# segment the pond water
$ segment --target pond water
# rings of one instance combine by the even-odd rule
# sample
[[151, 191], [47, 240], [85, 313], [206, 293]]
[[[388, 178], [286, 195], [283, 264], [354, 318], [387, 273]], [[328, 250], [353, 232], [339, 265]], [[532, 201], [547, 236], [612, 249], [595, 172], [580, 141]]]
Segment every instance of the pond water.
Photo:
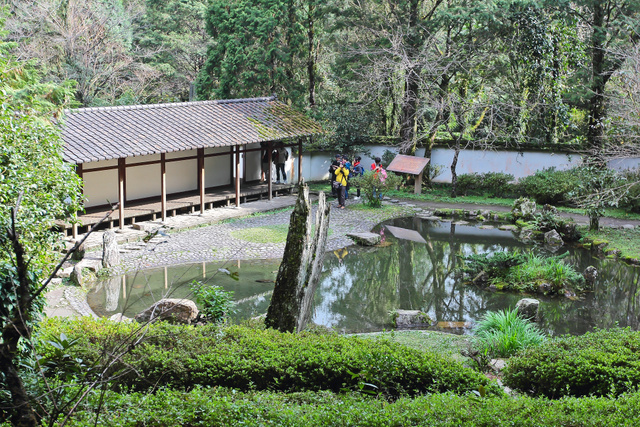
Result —
[[[385, 246], [369, 248], [352, 246], [327, 253], [322, 274], [314, 300], [314, 323], [346, 332], [368, 332], [389, 329], [390, 312], [396, 309], [421, 309], [436, 319], [441, 329], [464, 332], [487, 311], [513, 307], [523, 294], [482, 290], [460, 283], [455, 270], [461, 266], [460, 256], [519, 248], [523, 251], [540, 250], [518, 242], [510, 231], [482, 229], [472, 225], [456, 225], [447, 221], [430, 221], [417, 218], [399, 218], [380, 225], [373, 231], [379, 232], [384, 226]], [[234, 293], [238, 308], [232, 318], [237, 321], [266, 313], [280, 259], [193, 264], [141, 271], [102, 280], [88, 295], [88, 303], [98, 315], [107, 316], [120, 312], [129, 318], [164, 297], [193, 299], [189, 284], [195, 280], [218, 285]], [[595, 266], [599, 273], [594, 289], [579, 299], [535, 297], [541, 300], [542, 328], [552, 335], [568, 333], [581, 334], [595, 327], [627, 326], [640, 330], [640, 298], [638, 284], [640, 269], [612, 260], [599, 260], [583, 249], [563, 248], [570, 253], [564, 260], [581, 272], [589, 265]], [[389, 231], [388, 225], [416, 231], [427, 243], [395, 238]], [[238, 272], [238, 281], [219, 269]]]

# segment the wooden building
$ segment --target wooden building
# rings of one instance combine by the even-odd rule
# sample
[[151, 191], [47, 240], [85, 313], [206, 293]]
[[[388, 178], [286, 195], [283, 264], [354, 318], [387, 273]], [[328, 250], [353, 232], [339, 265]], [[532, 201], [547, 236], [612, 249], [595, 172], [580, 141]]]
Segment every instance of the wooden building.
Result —
[[290, 188], [295, 180], [290, 175], [288, 184], [276, 186], [269, 177], [265, 183], [261, 182], [263, 153], [270, 157], [274, 147], [282, 143], [290, 153], [286, 169], [289, 175], [297, 169], [297, 180], [301, 180], [302, 140], [322, 133], [321, 125], [272, 97], [261, 98], [77, 109], [66, 111], [62, 137], [65, 144], [64, 157], [66, 161], [75, 164], [77, 172], [83, 180], [86, 211], [81, 217], [81, 226], [88, 226], [98, 221], [102, 214], [117, 202], [118, 208], [109, 219], [110, 224], [117, 223], [121, 229], [126, 221], [135, 222], [136, 218], [147, 217], [166, 219], [166, 215], [185, 208], [202, 211], [220, 200], [239, 205], [242, 199], [251, 195], [272, 197], [274, 190]]

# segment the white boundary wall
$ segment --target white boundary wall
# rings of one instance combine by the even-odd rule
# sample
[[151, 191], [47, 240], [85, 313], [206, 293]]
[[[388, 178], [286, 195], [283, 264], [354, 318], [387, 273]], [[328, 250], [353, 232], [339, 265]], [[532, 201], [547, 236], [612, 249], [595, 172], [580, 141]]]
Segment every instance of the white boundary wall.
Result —
[[[536, 171], [547, 168], [554, 167], [559, 170], [565, 170], [579, 165], [581, 160], [580, 155], [574, 154], [532, 151], [498, 150], [461, 150], [456, 169], [457, 174], [496, 172], [502, 172], [513, 175], [516, 179], [535, 174]], [[329, 167], [336, 153], [322, 152], [303, 153], [303, 176], [306, 181], [329, 180]], [[450, 167], [455, 150], [444, 147], [437, 147], [432, 150], [431, 164], [444, 166], [442, 172], [434, 181], [438, 182], [451, 182], [451, 176]], [[363, 166], [368, 170], [375, 157], [381, 157], [386, 150], [398, 152], [396, 148], [376, 145], [366, 147], [371, 153], [367, 155], [361, 154]], [[630, 158], [610, 162], [610, 167], [620, 170], [640, 167], [640, 158]], [[424, 149], [419, 149], [415, 155], [424, 156]]]

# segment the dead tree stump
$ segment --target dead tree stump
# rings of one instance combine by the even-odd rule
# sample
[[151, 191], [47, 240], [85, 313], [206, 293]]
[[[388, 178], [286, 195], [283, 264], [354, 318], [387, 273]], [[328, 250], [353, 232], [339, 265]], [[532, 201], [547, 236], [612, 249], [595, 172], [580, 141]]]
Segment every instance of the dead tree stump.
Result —
[[316, 217], [316, 226], [312, 236], [312, 211], [309, 199], [309, 190], [307, 184], [301, 183], [299, 187], [299, 195], [294, 209], [291, 215], [290, 225], [283, 257], [277, 276], [274, 290], [265, 321], [266, 326], [285, 332], [298, 332], [304, 329], [311, 316], [311, 307], [325, 255], [325, 250], [329, 221], [330, 207], [323, 192], [320, 192]]

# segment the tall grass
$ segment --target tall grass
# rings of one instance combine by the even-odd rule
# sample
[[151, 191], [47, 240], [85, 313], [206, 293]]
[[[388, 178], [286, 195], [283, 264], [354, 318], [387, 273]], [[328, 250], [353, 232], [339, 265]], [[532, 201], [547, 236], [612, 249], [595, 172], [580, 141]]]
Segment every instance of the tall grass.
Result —
[[483, 354], [487, 354], [493, 357], [509, 357], [515, 354], [519, 350], [539, 345], [547, 339], [534, 323], [518, 316], [516, 307], [512, 310], [504, 310], [496, 312], [487, 312], [474, 329], [473, 345]]

